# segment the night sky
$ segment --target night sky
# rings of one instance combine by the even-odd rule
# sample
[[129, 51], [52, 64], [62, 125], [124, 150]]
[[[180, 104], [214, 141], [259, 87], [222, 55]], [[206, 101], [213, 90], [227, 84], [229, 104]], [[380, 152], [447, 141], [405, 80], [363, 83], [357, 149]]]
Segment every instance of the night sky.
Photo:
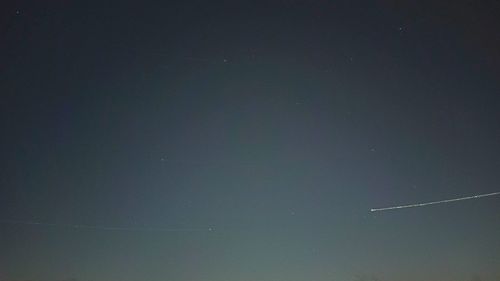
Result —
[[500, 195], [421, 207], [374, 212], [370, 209], [500, 192], [500, 1], [486, 1], [225, 1], [117, 1], [113, 4], [63, 0], [55, 1], [4, 1], [0, 8], [0, 281], [161, 281], [327, 281], [396, 280], [415, 281], [500, 280]]

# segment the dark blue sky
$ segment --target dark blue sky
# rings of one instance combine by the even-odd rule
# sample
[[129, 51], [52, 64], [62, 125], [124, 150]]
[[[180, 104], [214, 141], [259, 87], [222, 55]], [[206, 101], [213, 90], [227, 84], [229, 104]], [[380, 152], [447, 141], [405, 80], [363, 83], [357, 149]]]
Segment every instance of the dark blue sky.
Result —
[[0, 26], [0, 156], [0, 280], [59, 280], [124, 281], [263, 280], [330, 280], [498, 280], [500, 276], [500, 197], [491, 197], [423, 207], [372, 213], [369, 209], [462, 197], [499, 191], [500, 169], [500, 38], [498, 34], [500, 7], [498, 1], [331, 1], [269, 1], [263, 2], [165, 1], [161, 3], [122, 1], [113, 4], [69, 1], [12, 1], [2, 4]]

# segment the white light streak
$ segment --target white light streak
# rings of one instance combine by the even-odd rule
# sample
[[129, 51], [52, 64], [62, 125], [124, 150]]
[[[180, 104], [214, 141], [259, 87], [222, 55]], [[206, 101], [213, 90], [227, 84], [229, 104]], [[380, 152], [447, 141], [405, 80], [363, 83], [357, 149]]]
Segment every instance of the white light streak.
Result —
[[476, 199], [484, 197], [500, 195], [500, 192], [494, 192], [492, 193], [476, 195], [458, 198], [444, 200], [413, 204], [396, 206], [380, 208], [374, 208], [369, 211], [373, 212], [380, 211], [393, 210], [406, 208], [421, 207], [425, 206], [430, 205], [460, 201], [472, 199]]

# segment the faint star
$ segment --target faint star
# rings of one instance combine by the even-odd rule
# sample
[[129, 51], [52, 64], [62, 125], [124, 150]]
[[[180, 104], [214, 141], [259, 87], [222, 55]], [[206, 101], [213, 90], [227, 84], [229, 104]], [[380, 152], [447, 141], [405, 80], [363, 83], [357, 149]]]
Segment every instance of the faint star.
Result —
[[20, 15], [20, 10], [16, 10], [16, 15]]

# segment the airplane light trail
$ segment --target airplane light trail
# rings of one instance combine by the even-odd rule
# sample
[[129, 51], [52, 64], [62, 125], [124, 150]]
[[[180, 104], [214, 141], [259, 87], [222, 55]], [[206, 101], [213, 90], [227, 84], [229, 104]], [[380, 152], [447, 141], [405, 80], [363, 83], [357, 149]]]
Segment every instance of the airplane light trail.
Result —
[[500, 192], [494, 192], [492, 193], [476, 195], [458, 198], [435, 201], [430, 202], [420, 203], [405, 205], [396, 206], [380, 208], [373, 208], [370, 210], [371, 212], [382, 211], [399, 209], [416, 207], [420, 207], [430, 205], [445, 203], [453, 202], [472, 199], [476, 199], [484, 197], [500, 195]]

